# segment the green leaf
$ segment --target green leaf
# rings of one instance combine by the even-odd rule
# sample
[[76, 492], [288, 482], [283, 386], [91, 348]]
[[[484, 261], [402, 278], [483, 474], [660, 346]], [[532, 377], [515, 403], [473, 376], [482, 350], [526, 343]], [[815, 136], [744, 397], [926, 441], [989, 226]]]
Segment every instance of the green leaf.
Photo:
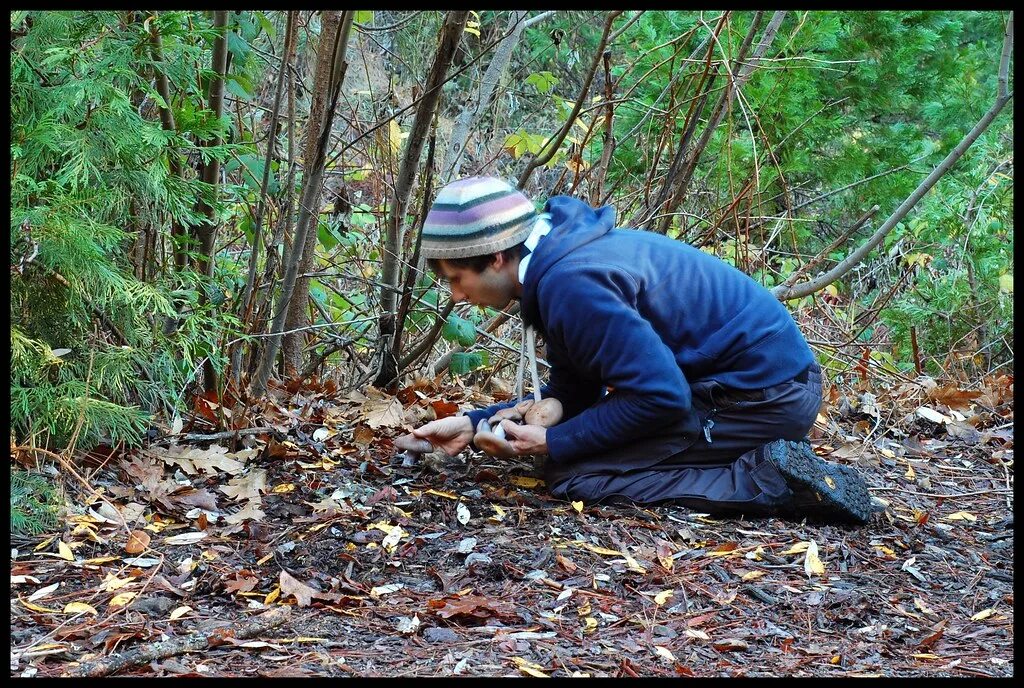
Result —
[[488, 352], [483, 351], [469, 353], [463, 352], [457, 352], [452, 354], [449, 364], [449, 370], [452, 375], [462, 375], [487, 366], [489, 362]]
[[374, 12], [369, 10], [364, 10], [362, 11], [356, 11], [354, 14], [354, 22], [361, 24], [369, 24], [373, 22]]
[[472, 323], [454, 314], [451, 314], [442, 330], [441, 334], [444, 339], [448, 341], [456, 342], [463, 346], [471, 346], [476, 340], [476, 332]]
[[550, 92], [558, 82], [559, 80], [551, 71], [542, 71], [531, 74], [525, 79], [525, 83], [532, 85], [536, 88], [539, 93], [545, 94]]

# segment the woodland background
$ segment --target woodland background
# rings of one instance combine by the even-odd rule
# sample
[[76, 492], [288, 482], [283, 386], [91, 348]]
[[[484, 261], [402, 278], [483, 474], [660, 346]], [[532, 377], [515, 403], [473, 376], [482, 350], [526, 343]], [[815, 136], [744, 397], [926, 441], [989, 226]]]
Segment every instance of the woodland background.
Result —
[[[864, 442], [902, 408], [882, 405], [883, 390], [916, 388], [930, 400], [948, 405], [916, 416], [955, 433], [995, 427], [1012, 466], [1012, 435], [1013, 311], [1013, 200], [1012, 13], [999, 11], [554, 11], [72, 11], [11, 11], [11, 529], [18, 538], [57, 533], [95, 497], [102, 472], [154, 442], [227, 442], [267, 452], [269, 425], [299, 444], [341, 437], [364, 453], [383, 432], [508, 393], [518, 356], [515, 308], [506, 313], [454, 303], [417, 254], [419, 229], [436, 189], [460, 175], [503, 176], [538, 202], [560, 192], [616, 208], [618, 225], [662, 233], [724, 258], [774, 291], [795, 316], [825, 370], [827, 404], [837, 418], [860, 419], [852, 434]], [[363, 415], [309, 426], [310, 413], [340, 400], [362, 402]]]

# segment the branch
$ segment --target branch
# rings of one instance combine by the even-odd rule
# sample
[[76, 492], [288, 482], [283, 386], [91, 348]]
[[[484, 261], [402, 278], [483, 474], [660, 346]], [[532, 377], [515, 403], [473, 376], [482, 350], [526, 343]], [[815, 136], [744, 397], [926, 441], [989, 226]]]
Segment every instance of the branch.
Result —
[[162, 659], [188, 652], [193, 652], [222, 645], [228, 642], [231, 638], [244, 639], [259, 635], [270, 629], [280, 625], [290, 618], [291, 606], [280, 606], [267, 612], [236, 629], [228, 627], [219, 628], [207, 633], [194, 633], [186, 637], [150, 644], [141, 645], [127, 652], [80, 665], [66, 675], [74, 677], [87, 677], [92, 678], [108, 676], [130, 667], [139, 666], [158, 659]]
[[532, 159], [517, 181], [517, 188], [523, 189], [532, 172], [537, 168], [549, 162], [564, 140], [581, 109], [585, 100], [595, 73], [604, 53], [613, 21], [622, 11], [612, 11], [607, 14], [602, 35], [578, 98], [573, 109], [560, 131], [545, 144], [547, 152]]

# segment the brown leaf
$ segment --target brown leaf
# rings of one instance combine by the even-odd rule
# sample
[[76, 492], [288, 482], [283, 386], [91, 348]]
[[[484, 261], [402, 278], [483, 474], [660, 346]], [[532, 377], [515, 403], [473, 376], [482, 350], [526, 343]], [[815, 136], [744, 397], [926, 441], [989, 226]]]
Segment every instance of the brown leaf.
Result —
[[[250, 592], [256, 587], [260, 580], [253, 576], [246, 576], [241, 573], [237, 573], [236, 577], [225, 582], [225, 590], [230, 593], [235, 594], [242, 592]], [[283, 592], [283, 584], [282, 589]]]
[[133, 530], [130, 534], [125, 549], [126, 553], [137, 554], [145, 550], [148, 546], [151, 539], [149, 534], [144, 531], [138, 530]]
[[455, 403], [440, 401], [434, 401], [429, 404], [434, 410], [437, 419], [453, 416], [459, 411], [459, 405]]
[[947, 620], [942, 620], [932, 628], [932, 632], [921, 641], [918, 647], [924, 649], [929, 649], [943, 636], [945, 627], [947, 624]]
[[950, 408], [961, 410], [968, 410], [971, 406], [971, 401], [981, 396], [982, 392], [978, 391], [961, 390], [953, 385], [942, 387], [937, 387], [927, 390], [928, 396], [936, 401], [945, 405]]
[[313, 597], [317, 595], [319, 591], [303, 583], [289, 574], [287, 571], [282, 570], [279, 576], [279, 583], [282, 596], [294, 595], [300, 607], [310, 606]]

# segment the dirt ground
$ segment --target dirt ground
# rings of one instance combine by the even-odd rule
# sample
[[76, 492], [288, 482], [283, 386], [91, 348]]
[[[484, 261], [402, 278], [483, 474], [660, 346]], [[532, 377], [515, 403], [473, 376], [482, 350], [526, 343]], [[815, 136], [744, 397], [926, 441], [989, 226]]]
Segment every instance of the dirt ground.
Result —
[[[497, 460], [481, 455], [402, 466], [391, 443], [414, 408], [444, 412], [441, 403], [408, 395], [398, 409], [384, 400], [298, 393], [261, 416], [269, 431], [214, 441], [157, 441], [126, 454], [93, 452], [79, 468], [98, 494], [70, 481], [72, 509], [59, 532], [12, 540], [11, 675], [230, 676], [861, 676], [1013, 676], [1012, 400], [958, 426], [953, 407], [922, 398], [869, 398], [892, 413], [879, 413], [853, 395], [817, 428], [811, 442], [824, 458], [857, 466], [887, 509], [865, 527], [813, 525], [775, 519], [718, 519], [681, 508], [567, 504], [546, 496], [533, 459]], [[254, 627], [268, 611], [281, 616], [271, 629]], [[923, 405], [945, 417], [946, 421], [913, 411]], [[405, 412], [388, 426], [387, 413]], [[142, 654], [169, 647], [159, 658]]]

